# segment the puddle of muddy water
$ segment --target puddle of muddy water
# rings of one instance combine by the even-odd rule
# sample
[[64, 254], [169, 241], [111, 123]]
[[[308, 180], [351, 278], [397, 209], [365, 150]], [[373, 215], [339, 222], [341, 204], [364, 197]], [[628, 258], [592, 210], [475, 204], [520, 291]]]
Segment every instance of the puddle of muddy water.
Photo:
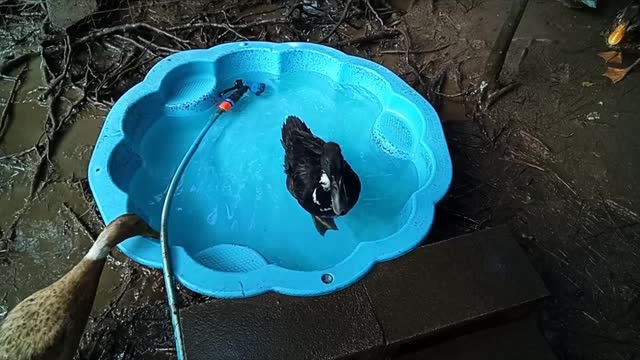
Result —
[[[2, 142], [0, 142], [0, 156], [21, 151], [27, 149], [35, 144], [43, 131], [43, 120], [47, 113], [47, 108], [40, 105], [37, 99], [39, 93], [38, 88], [42, 86], [42, 80], [39, 73], [40, 60], [34, 60], [29, 63], [29, 70], [24, 78], [16, 96], [12, 109], [12, 115], [9, 120], [9, 125]], [[0, 91], [3, 108], [13, 86], [12, 81], [0, 81]]]
[[[68, 204], [84, 223], [97, 223], [75, 179], [84, 178], [93, 147], [103, 122], [106, 112], [90, 108], [83, 109], [59, 142], [51, 158], [56, 170], [56, 180], [45, 188], [26, 210], [15, 231], [15, 239], [9, 244], [6, 252], [0, 253], [0, 316], [30, 294], [50, 284], [66, 273], [79, 261], [91, 245], [92, 241], [63, 207], [63, 203]], [[30, 69], [18, 91], [7, 131], [0, 145], [0, 157], [26, 150], [35, 145], [43, 131], [47, 108], [37, 100], [42, 84], [39, 69], [39, 61], [34, 61], [29, 64]], [[0, 229], [8, 229], [16, 212], [22, 208], [28, 195], [36, 156], [34, 152], [13, 160], [0, 160]], [[119, 291], [123, 275], [121, 261], [112, 261], [105, 267], [95, 304], [96, 312], [108, 304]], [[13, 85], [10, 81], [0, 81], [0, 104], [4, 106]]]
[[[75, 265], [84, 255], [91, 245], [92, 241], [64, 209], [62, 204], [66, 203], [71, 207], [77, 209], [84, 209], [86, 205], [79, 192], [69, 188], [68, 184], [64, 183], [52, 184], [40, 194], [40, 198], [31, 205], [16, 229], [15, 238], [9, 245], [6, 253], [0, 258], [0, 300], [4, 297], [3, 304], [10, 308], [35, 291], [52, 283], [63, 275]], [[108, 271], [104, 274], [111, 274], [114, 279], [119, 279], [119, 274]], [[3, 197], [0, 201], [4, 210], [7, 199]]]

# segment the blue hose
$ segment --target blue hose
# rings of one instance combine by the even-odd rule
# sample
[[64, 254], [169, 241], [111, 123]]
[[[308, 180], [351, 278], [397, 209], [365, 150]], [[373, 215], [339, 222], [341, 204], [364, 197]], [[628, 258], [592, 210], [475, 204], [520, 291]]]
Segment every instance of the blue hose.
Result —
[[179, 312], [176, 302], [175, 281], [171, 264], [170, 253], [170, 249], [168, 241], [168, 218], [175, 192], [186, 167], [191, 160], [195, 152], [212, 126], [223, 113], [230, 110], [243, 96], [248, 90], [256, 95], [260, 95], [264, 92], [266, 85], [263, 83], [250, 83], [246, 86], [242, 80], [236, 80], [235, 85], [221, 93], [234, 92], [225, 99], [219, 104], [216, 113], [201, 131], [184, 156], [177, 168], [173, 176], [167, 191], [161, 214], [160, 237], [163, 265], [163, 275], [174, 335], [176, 348], [177, 360], [186, 360], [183, 344], [183, 335]]
[[161, 216], [160, 237], [163, 262], [163, 275], [167, 296], [167, 300], [170, 310], [170, 316], [174, 332], [175, 344], [177, 356], [177, 360], [186, 360], [183, 344], [183, 336], [180, 318], [176, 302], [175, 283], [170, 258], [170, 253], [168, 241], [168, 218], [175, 192], [186, 167], [209, 130], [223, 112], [218, 110], [202, 130], [185, 155], [177, 168], [169, 185], [163, 206]]

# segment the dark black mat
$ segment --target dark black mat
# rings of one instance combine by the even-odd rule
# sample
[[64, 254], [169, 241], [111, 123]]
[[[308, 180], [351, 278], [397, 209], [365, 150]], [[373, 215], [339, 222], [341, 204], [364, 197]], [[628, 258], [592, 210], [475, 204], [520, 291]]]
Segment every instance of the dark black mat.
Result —
[[486, 326], [495, 326], [495, 319], [524, 314], [548, 294], [541, 280], [528, 262], [526, 256], [506, 228], [494, 228], [431, 245], [423, 246], [396, 260], [380, 264], [363, 280], [347, 289], [327, 296], [299, 298], [270, 294], [247, 299], [231, 300], [217, 299], [181, 310], [188, 360], [211, 359], [297, 359], [378, 358], [403, 346], [413, 346], [436, 339], [439, 343]]

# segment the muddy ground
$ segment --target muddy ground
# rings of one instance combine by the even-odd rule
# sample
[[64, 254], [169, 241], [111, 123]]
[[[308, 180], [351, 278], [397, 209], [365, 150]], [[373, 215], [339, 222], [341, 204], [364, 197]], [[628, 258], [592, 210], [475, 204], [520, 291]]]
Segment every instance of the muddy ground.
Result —
[[[595, 53], [604, 50], [604, 36], [615, 13], [625, 2], [605, 1], [599, 11], [567, 9], [558, 1], [530, 0], [505, 66], [502, 81], [521, 85], [498, 100], [485, 114], [475, 113], [473, 90], [478, 88], [484, 62], [511, 1], [502, 0], [435, 1], [417, 0], [410, 12], [404, 12], [412, 1], [392, 1], [388, 10], [383, 1], [370, 1], [379, 18], [364, 1], [354, 1], [346, 22], [326, 42], [349, 52], [385, 64], [433, 101], [436, 75], [446, 72], [447, 80], [439, 98], [445, 102], [440, 111], [454, 165], [454, 181], [446, 198], [439, 204], [436, 221], [427, 241], [435, 241], [507, 222], [520, 234], [520, 241], [553, 295], [540, 314], [541, 329], [560, 359], [634, 359], [640, 356], [640, 191], [637, 180], [640, 175], [640, 121], [640, 70], [615, 85], [602, 76], [605, 66]], [[44, 92], [39, 56], [33, 56], [16, 93], [5, 130], [0, 135], [0, 315], [36, 290], [52, 282], [78, 262], [102, 226], [86, 184], [87, 163], [105, 115], [111, 103], [138, 80], [155, 61], [182, 45], [136, 29], [89, 40], [87, 48], [75, 52], [64, 87], [64, 100], [58, 99], [59, 129], [44, 124], [50, 102], [37, 99]], [[81, 347], [79, 359], [144, 359], [173, 358], [172, 341], [160, 273], [134, 264], [120, 254], [114, 254], [103, 276], [92, 319]], [[100, 12], [75, 27], [72, 42], [98, 28], [143, 21], [164, 29], [193, 21], [229, 21], [234, 24], [284, 17], [291, 5], [275, 0], [261, 7], [249, 2], [228, 0], [216, 2], [129, 1], [101, 3]], [[206, 47], [243, 38], [279, 41], [324, 39], [336, 25], [347, 2], [318, 1], [320, 15], [291, 13], [288, 24], [257, 25], [245, 28], [171, 32], [191, 42], [189, 47]], [[0, 40], [4, 48], [0, 56], [37, 48], [43, 41], [43, 13], [39, 3], [0, 2]], [[55, 50], [47, 56], [53, 75], [44, 80], [50, 85], [64, 67], [64, 52]], [[116, 49], [136, 45], [132, 41], [154, 43], [130, 58]], [[8, 104], [14, 81], [0, 80], [1, 105]], [[46, 46], [64, 49], [64, 36], [45, 40]], [[124, 70], [112, 64], [125, 64], [126, 76], [110, 78], [104, 74]], [[201, 302], [205, 298], [185, 291], [186, 303]], [[370, 33], [386, 34], [372, 41], [359, 41]], [[41, 140], [43, 132], [51, 136], [49, 158], [47, 140]], [[18, 76], [19, 66], [10, 75]]]

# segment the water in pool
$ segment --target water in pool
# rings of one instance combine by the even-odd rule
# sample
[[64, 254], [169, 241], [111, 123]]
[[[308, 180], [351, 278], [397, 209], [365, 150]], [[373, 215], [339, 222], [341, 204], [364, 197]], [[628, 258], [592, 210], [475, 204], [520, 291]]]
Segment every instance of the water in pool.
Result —
[[[196, 259], [209, 248], [218, 244], [234, 244], [245, 245], [257, 251], [270, 263], [295, 270], [320, 270], [336, 264], [352, 253], [357, 243], [379, 239], [392, 234], [400, 228], [399, 213], [417, 186], [416, 168], [411, 162], [387, 154], [373, 141], [372, 130], [374, 122], [384, 109], [372, 95], [360, 88], [340, 86], [324, 76], [307, 73], [287, 73], [278, 78], [264, 73], [247, 73], [240, 78], [267, 83], [267, 89], [262, 96], [246, 95], [231, 112], [221, 117], [209, 132], [187, 168], [177, 191], [169, 226], [171, 243], [182, 246]], [[318, 234], [310, 217], [287, 191], [283, 166], [284, 152], [280, 142], [282, 125], [288, 114], [300, 117], [316, 135], [327, 141], [334, 141], [341, 145], [344, 156], [362, 180], [362, 190], [358, 203], [348, 214], [336, 221], [340, 231], [330, 231], [323, 237]], [[144, 165], [132, 180], [130, 194], [136, 194], [131, 206], [146, 213], [158, 226], [165, 189], [177, 164], [214, 110], [189, 116], [163, 116], [146, 132], [139, 149]], [[230, 79], [221, 85], [229, 85], [235, 79]]]

